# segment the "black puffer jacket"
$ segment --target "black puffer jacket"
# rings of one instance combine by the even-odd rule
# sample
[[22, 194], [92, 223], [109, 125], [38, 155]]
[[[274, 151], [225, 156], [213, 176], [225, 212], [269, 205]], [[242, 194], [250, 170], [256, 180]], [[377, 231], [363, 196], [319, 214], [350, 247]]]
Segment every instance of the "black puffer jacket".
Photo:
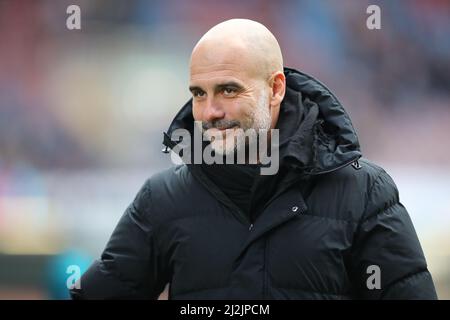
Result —
[[[148, 179], [117, 225], [102, 255], [81, 278], [81, 290], [71, 290], [72, 298], [157, 298], [166, 284], [170, 282], [169, 299], [436, 299], [436, 293], [423, 253], [408, 213], [399, 201], [399, 195], [393, 180], [383, 169], [361, 157], [358, 140], [349, 118], [339, 101], [326, 87], [311, 77], [295, 70], [286, 68], [287, 92], [281, 107], [279, 120], [281, 168], [275, 179], [259, 182], [268, 192], [253, 222], [209, 180], [196, 165], [183, 165], [171, 168]], [[167, 138], [175, 128], [186, 128], [192, 131], [193, 120], [189, 101], [174, 119], [165, 138], [165, 145], [173, 148], [174, 142]], [[374, 288], [366, 284], [376, 284], [375, 275], [380, 274], [380, 289]]]

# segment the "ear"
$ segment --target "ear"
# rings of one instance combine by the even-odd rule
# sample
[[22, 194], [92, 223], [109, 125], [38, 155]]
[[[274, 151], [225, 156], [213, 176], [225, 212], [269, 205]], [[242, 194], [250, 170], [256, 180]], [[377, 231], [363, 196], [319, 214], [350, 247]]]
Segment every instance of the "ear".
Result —
[[284, 99], [286, 87], [286, 81], [284, 73], [282, 71], [278, 71], [272, 75], [269, 82], [270, 90], [270, 97], [269, 101], [271, 117], [272, 121], [271, 122], [271, 128], [274, 129], [277, 123], [280, 110], [280, 106], [283, 99]]
[[270, 103], [271, 108], [279, 108], [280, 105], [285, 95], [286, 85], [286, 81], [284, 73], [282, 71], [278, 71], [272, 75], [269, 84], [271, 88]]

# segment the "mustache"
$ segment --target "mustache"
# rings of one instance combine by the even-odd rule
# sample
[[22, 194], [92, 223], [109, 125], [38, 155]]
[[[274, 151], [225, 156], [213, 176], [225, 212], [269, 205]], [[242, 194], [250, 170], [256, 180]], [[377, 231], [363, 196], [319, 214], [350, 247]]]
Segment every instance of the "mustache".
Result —
[[221, 119], [219, 120], [202, 122], [202, 127], [205, 131], [209, 129], [214, 128], [221, 130], [223, 130], [236, 126], [240, 127], [241, 125], [240, 121], [236, 120], [231, 120]]

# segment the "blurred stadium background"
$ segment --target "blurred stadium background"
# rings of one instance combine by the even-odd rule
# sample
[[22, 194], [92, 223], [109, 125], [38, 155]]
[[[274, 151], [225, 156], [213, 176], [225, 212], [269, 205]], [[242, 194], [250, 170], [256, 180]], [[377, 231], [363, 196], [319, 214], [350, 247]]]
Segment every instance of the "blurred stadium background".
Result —
[[[0, 299], [67, 299], [66, 282], [68, 265], [77, 264], [82, 270], [100, 254], [116, 223], [147, 177], [171, 164], [169, 157], [161, 153], [162, 134], [175, 114], [188, 98], [188, 60], [192, 48], [201, 35], [218, 22], [235, 17], [250, 18], [264, 23], [277, 37], [284, 52], [285, 64], [314, 75], [332, 89], [347, 109], [359, 134], [364, 155], [387, 169], [399, 187], [401, 201], [409, 211], [421, 241], [441, 299], [450, 298], [450, 11], [450, 0], [399, 1], [286, 1], [232, 0], [217, 2], [205, 0], [175, 1], [116, 0], [112, 1], [38, 1], [0, 0]], [[67, 30], [66, 25], [66, 9], [72, 3], [81, 7], [82, 30]], [[370, 3], [381, 6], [381, 30], [367, 30], [366, 25], [366, 8]]]

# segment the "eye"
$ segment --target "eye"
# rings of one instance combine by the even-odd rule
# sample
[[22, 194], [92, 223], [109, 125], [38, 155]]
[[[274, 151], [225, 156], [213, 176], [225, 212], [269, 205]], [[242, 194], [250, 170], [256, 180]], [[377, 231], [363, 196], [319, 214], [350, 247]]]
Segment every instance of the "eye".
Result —
[[237, 90], [235, 88], [231, 87], [227, 87], [223, 89], [223, 92], [224, 96], [234, 96], [236, 94]]
[[199, 98], [204, 97], [205, 93], [204, 91], [200, 90], [194, 90], [192, 93], [194, 97]]

